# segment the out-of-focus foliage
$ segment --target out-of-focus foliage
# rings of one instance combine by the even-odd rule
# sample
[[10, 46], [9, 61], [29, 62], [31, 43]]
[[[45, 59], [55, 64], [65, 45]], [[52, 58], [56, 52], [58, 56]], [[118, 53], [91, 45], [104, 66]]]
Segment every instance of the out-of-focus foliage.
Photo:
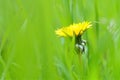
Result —
[[[120, 22], [119, 16], [120, 10], [120, 0], [0, 0], [0, 80], [119, 80], [120, 78], [120, 40], [120, 26], [119, 28]], [[64, 38], [60, 38], [56, 36], [54, 31], [59, 28], [63, 26], [67, 26], [73, 23], [77, 23], [85, 20], [92, 21], [93, 27], [86, 32], [82, 37], [87, 40], [87, 45], [86, 49], [87, 49], [86, 53], [82, 54], [76, 54], [74, 50], [74, 39]]]

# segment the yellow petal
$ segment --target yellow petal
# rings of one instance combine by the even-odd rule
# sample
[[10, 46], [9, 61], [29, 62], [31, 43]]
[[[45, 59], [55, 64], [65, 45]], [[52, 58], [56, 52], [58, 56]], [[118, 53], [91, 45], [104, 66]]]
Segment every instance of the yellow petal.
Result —
[[92, 26], [91, 23], [92, 22], [84, 22], [81, 24], [82, 30], [81, 28], [80, 34], [83, 34], [83, 32]]
[[63, 32], [67, 35], [71, 37], [73, 36], [73, 31], [71, 27], [64, 27], [63, 30]]
[[73, 33], [74, 31], [75, 35], [78, 35], [81, 29], [82, 28], [78, 25], [80, 24], [73, 24], [72, 29], [73, 27]]
[[59, 36], [63, 37], [68, 36], [61, 30], [63, 29], [59, 29], [54, 32]]

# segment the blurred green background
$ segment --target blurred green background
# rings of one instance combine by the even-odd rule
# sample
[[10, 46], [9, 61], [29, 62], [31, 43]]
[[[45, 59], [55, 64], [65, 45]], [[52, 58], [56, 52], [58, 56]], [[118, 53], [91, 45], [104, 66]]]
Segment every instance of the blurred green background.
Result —
[[[120, 22], [120, 0], [0, 0], [0, 80], [120, 80], [120, 40], [120, 26], [119, 28]], [[87, 40], [87, 52], [81, 55], [75, 54], [73, 47], [73, 41], [65, 38], [60, 38], [56, 36], [55, 31], [63, 26], [67, 26], [73, 23], [78, 23], [84, 21], [91, 21], [93, 25], [91, 29], [87, 30], [83, 35], [83, 38]]]

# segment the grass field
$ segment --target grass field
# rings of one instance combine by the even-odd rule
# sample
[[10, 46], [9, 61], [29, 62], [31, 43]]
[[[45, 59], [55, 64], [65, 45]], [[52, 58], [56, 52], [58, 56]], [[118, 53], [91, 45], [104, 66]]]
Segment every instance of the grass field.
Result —
[[[0, 80], [120, 80], [120, 23], [120, 0], [0, 0]], [[74, 40], [67, 38], [60, 38], [55, 34], [55, 30], [61, 28], [61, 27], [70, 25], [70, 24], [82, 22], [83, 21], [91, 21], [93, 26], [84, 33], [82, 37], [87, 41], [86, 52], [83, 54], [76, 54], [73, 46]]]

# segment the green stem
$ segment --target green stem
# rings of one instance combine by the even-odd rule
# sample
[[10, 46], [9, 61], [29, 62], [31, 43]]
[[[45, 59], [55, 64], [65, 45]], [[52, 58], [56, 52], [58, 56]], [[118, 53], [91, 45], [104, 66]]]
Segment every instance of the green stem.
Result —
[[[98, 23], [99, 20], [99, 16], [98, 7], [98, 1], [96, 0], [94, 0], [95, 13], [95, 19]], [[97, 39], [98, 41], [99, 33], [99, 24], [97, 23], [95, 23], [96, 29]]]

